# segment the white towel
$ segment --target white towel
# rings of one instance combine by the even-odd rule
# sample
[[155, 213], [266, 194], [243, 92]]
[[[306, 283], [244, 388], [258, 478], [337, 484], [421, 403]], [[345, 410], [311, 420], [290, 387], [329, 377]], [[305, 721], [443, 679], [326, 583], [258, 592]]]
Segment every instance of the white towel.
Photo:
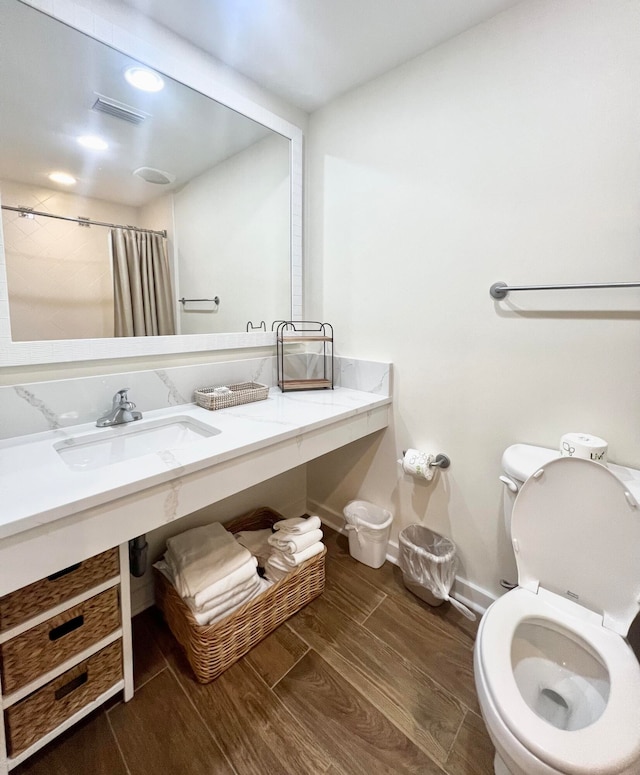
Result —
[[253, 591], [238, 597], [228, 603], [222, 604], [214, 608], [201, 612], [192, 612], [194, 617], [200, 626], [205, 625], [212, 624], [229, 616], [239, 608], [260, 595], [270, 586], [272, 582], [258, 577], [258, 585]]
[[235, 535], [236, 540], [243, 546], [249, 550], [257, 559], [259, 567], [264, 567], [272, 549], [269, 543], [269, 538], [273, 535], [271, 529], [265, 529], [241, 531]]
[[194, 603], [196, 607], [201, 608], [205, 606], [208, 602], [213, 601], [219, 596], [239, 587], [243, 583], [258, 576], [256, 568], [257, 564], [256, 558], [249, 554], [249, 560], [234, 572], [207, 587], [194, 596]]
[[285, 577], [292, 569], [279, 561], [273, 554], [267, 561], [265, 568], [265, 577], [272, 582], [276, 582]]
[[235, 541], [234, 536], [219, 523], [212, 524], [190, 530], [168, 539], [166, 558], [174, 573], [177, 589], [182, 597], [197, 597], [200, 592], [238, 569], [251, 558], [250, 552]]
[[[221, 619], [260, 594], [268, 588], [273, 582], [261, 578], [255, 573], [255, 582], [251, 579], [251, 586], [240, 592], [233, 590], [231, 596], [226, 596], [226, 600], [220, 600], [217, 604], [203, 610], [194, 609], [193, 600], [187, 599], [186, 601], [196, 621], [201, 625], [209, 624]], [[175, 586], [170, 567], [163, 558], [153, 565]]]
[[268, 542], [271, 546], [285, 553], [293, 554], [302, 551], [312, 545], [322, 540], [323, 536], [322, 530], [317, 529], [300, 535], [278, 531], [269, 537]]
[[307, 560], [321, 553], [324, 548], [324, 544], [320, 542], [316, 542], [312, 546], [308, 547], [300, 552], [292, 554], [280, 552], [281, 551], [275, 549], [270, 559], [274, 559], [282, 563], [290, 568], [296, 567]]
[[276, 522], [273, 527], [277, 530], [283, 533], [299, 535], [321, 528], [321, 522], [319, 517], [315, 516], [307, 518], [292, 518]]
[[256, 572], [253, 572], [252, 576], [244, 582], [225, 592], [205, 601], [199, 608], [193, 598], [185, 598], [184, 600], [193, 612], [203, 613], [218, 607], [227, 602], [231, 601], [235, 598], [239, 599], [242, 595], [250, 593], [256, 590], [259, 586], [260, 578]]

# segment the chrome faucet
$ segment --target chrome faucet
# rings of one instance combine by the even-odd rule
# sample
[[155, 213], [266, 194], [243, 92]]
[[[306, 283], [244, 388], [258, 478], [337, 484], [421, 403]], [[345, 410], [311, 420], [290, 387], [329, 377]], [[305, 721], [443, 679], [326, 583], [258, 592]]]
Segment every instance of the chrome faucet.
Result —
[[96, 427], [107, 427], [132, 422], [142, 418], [142, 413], [139, 411], [133, 411], [135, 408], [135, 403], [129, 401], [127, 395], [129, 388], [125, 388], [118, 391], [114, 396], [112, 410], [107, 414], [97, 420]]

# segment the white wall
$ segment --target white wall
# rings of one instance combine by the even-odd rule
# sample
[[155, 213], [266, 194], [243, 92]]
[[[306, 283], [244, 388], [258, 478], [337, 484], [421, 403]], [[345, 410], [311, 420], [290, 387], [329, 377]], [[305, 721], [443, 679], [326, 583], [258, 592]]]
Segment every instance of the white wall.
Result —
[[[499, 304], [489, 298], [489, 285], [500, 280], [513, 284], [640, 280], [640, 162], [638, 141], [640, 125], [640, 1], [631, 0], [529, 0], [337, 100], [312, 116], [308, 139], [307, 245], [312, 315], [334, 324], [338, 353], [394, 362], [394, 428], [374, 444], [364, 441], [308, 466], [309, 497], [339, 512], [348, 498], [360, 495], [396, 511], [395, 530], [415, 521], [451, 536], [460, 548], [463, 576], [495, 593], [500, 576], [513, 577], [515, 567], [505, 540], [501, 517], [500, 457], [505, 446], [518, 441], [556, 447], [562, 432], [587, 431], [610, 440], [610, 459], [640, 467], [640, 292], [636, 290], [520, 293]], [[445, 452], [452, 458], [452, 467], [432, 484], [416, 483], [399, 476], [395, 458], [407, 445]]]
[[[113, 287], [108, 230], [98, 226], [81, 227], [77, 223], [39, 216], [29, 219], [11, 211], [3, 211], [4, 243], [11, 321], [12, 340], [17, 341], [110, 337], [114, 336]], [[84, 217], [107, 223], [136, 223], [138, 208], [15, 181], [3, 180], [2, 185], [2, 201], [4, 205], [29, 208], [71, 218]]]
[[243, 331], [250, 320], [255, 326], [264, 320], [269, 331], [273, 320], [291, 318], [290, 247], [290, 209], [289, 140], [274, 133], [227, 159], [191, 181], [175, 194], [174, 201], [179, 287], [179, 296], [189, 298], [220, 298], [220, 306], [193, 303], [181, 306], [179, 317], [182, 334]]

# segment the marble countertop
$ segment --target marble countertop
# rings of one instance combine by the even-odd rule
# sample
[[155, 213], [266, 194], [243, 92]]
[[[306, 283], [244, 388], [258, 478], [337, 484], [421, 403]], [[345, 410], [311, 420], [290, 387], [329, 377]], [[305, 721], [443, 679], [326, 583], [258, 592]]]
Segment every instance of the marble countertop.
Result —
[[[282, 392], [272, 387], [266, 400], [210, 412], [192, 403], [145, 412], [142, 421], [113, 428], [99, 429], [92, 423], [17, 437], [0, 442], [0, 539], [58, 520], [81, 511], [234, 459], [368, 412], [391, 403], [390, 397], [344, 388], [336, 388], [332, 391]], [[220, 431], [217, 435], [203, 438], [178, 448], [157, 450], [152, 453], [88, 470], [74, 470], [66, 464], [55, 449], [69, 439], [104, 433], [106, 438], [134, 426], [141, 428], [146, 423], [176, 416], [189, 418]]]

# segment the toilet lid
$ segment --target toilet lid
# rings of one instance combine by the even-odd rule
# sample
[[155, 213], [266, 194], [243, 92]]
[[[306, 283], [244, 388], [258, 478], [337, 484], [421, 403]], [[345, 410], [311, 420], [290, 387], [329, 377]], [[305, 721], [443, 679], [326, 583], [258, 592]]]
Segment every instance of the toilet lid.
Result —
[[631, 491], [603, 465], [587, 460], [566, 457], [550, 461], [533, 474], [523, 485], [514, 503], [511, 528], [520, 586], [535, 592], [542, 587], [602, 615], [604, 626], [625, 637], [640, 607], [640, 506]]

